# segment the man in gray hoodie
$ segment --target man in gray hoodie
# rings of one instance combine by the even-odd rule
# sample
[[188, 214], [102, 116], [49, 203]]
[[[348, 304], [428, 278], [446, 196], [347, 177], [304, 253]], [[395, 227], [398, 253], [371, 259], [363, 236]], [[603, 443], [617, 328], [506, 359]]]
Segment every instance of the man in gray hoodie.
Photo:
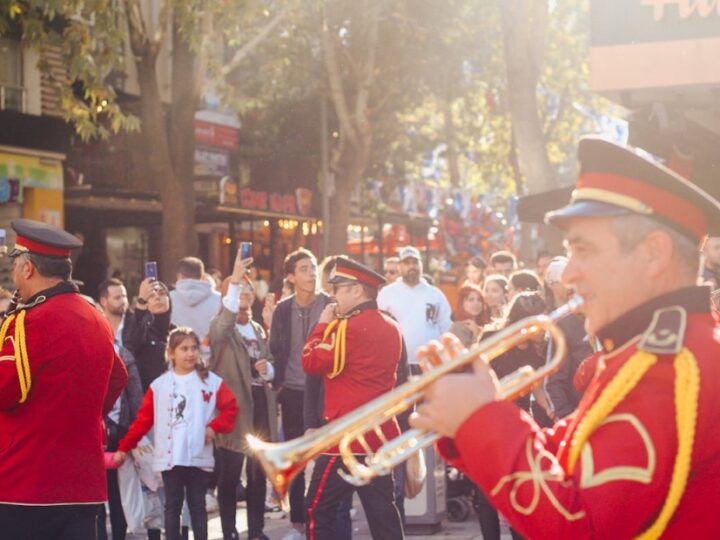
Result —
[[176, 287], [170, 294], [172, 305], [171, 322], [177, 326], [186, 326], [192, 328], [204, 342], [208, 336], [211, 319], [220, 312], [221, 296], [219, 292], [215, 290], [210, 282], [203, 280], [204, 268], [203, 261], [195, 257], [185, 257], [178, 262], [176, 269]]

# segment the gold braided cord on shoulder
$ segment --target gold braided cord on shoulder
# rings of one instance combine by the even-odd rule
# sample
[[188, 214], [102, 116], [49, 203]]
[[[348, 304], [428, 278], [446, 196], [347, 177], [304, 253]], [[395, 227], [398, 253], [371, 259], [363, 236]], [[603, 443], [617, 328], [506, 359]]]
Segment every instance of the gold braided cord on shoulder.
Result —
[[15, 329], [16, 364], [18, 365], [18, 372], [21, 382], [21, 389], [23, 387], [20, 364], [25, 377], [25, 390], [22, 394], [19, 403], [24, 403], [32, 386], [32, 381], [27, 350], [27, 345], [25, 335], [25, 328], [24, 321], [27, 312], [23, 310], [18, 315], [16, 320]]
[[[689, 475], [695, 432], [700, 381], [699, 369], [694, 355], [686, 347], [674, 359], [675, 376], [674, 387], [675, 414], [678, 437], [678, 448], [673, 469], [673, 473], [666, 500], [655, 522], [637, 538], [644, 540], [660, 537], [673, 515], [683, 495]], [[593, 432], [638, 383], [648, 370], [658, 361], [654, 354], [644, 351], [639, 351], [631, 357], [610, 382], [597, 400], [582, 419], [572, 439], [568, 462], [568, 472], [571, 473], [583, 447]]]
[[335, 331], [334, 348], [334, 359], [333, 370], [326, 376], [331, 379], [336, 377], [344, 370], [346, 359], [346, 336], [348, 323], [348, 319], [345, 318], [341, 319], [336, 319], [328, 324], [323, 334], [323, 342]]
[[0, 327], [0, 348], [4, 343], [5, 339], [9, 326], [14, 319], [16, 314], [14, 314], [7, 316]]
[[[329, 337], [336, 328], [340, 320], [336, 319], [327, 325], [324, 331], [323, 336], [323, 343]], [[337, 354], [334, 350], [335, 357], [334, 355], [334, 362], [333, 373], [337, 368]], [[337, 334], [333, 341], [333, 345], [334, 345], [333, 349], [337, 349]], [[322, 348], [325, 348], [324, 343]]]
[[637, 351], [622, 367], [603, 391], [600, 396], [583, 417], [573, 435], [568, 460], [568, 474], [572, 472], [583, 447], [590, 436], [602, 422], [639, 382], [642, 377], [657, 360], [656, 355], [643, 351]]
[[26, 311], [23, 310], [16, 314], [13, 314], [7, 317], [0, 328], [0, 346], [4, 344], [8, 329], [12, 321], [15, 320], [14, 338], [15, 354], [15, 360], [21, 394], [19, 403], [24, 403], [26, 400], [32, 385], [32, 379], [30, 369], [25, 336], [25, 329], [24, 322]]
[[696, 358], [687, 348], [683, 348], [674, 360], [675, 376], [674, 395], [675, 399], [676, 421], [678, 436], [678, 449], [673, 469], [673, 473], [667, 497], [661, 511], [653, 525], [640, 535], [637, 539], [647, 540], [660, 537], [663, 533], [678, 506], [686, 487], [689, 475], [695, 434], [700, 383], [700, 373]]
[[338, 376], [344, 370], [346, 359], [346, 336], [348, 324], [348, 319], [340, 319], [337, 325], [334, 356], [334, 370], [326, 376], [330, 379], [332, 379]]

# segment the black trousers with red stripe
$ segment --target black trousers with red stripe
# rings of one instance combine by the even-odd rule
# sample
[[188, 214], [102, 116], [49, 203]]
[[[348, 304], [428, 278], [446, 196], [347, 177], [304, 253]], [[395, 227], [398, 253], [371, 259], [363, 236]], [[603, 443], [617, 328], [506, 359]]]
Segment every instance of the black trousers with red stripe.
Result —
[[357, 491], [365, 513], [373, 539], [396, 540], [404, 538], [400, 516], [394, 501], [393, 479], [391, 475], [376, 478], [367, 485], [358, 487], [346, 483], [338, 474], [338, 469], [347, 472], [340, 456], [323, 454], [316, 460], [309, 489], [306, 498], [307, 519], [305, 524], [307, 540], [334, 540], [338, 505], [343, 498], [353, 491]]

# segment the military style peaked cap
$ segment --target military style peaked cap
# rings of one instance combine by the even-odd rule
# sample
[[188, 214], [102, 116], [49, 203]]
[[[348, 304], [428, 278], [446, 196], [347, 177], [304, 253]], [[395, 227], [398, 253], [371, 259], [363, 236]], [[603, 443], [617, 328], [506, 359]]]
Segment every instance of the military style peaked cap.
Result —
[[546, 222], [562, 226], [562, 221], [571, 217], [616, 216], [627, 215], [632, 213], [645, 215], [672, 227], [699, 242], [707, 234], [720, 236], [720, 203], [697, 186], [665, 167], [652, 161], [633, 148], [620, 145], [595, 136], [588, 136], [580, 140], [578, 151], [580, 171], [569, 205], [546, 215]]
[[70, 256], [71, 250], [82, 246], [82, 242], [75, 236], [63, 230], [48, 224], [38, 221], [26, 219], [11, 220], [11, 227], [17, 234], [15, 245], [9, 253], [9, 257], [15, 257], [24, 253], [35, 253], [41, 255], [64, 258]]
[[346, 282], [358, 282], [376, 288], [387, 283], [384, 277], [371, 269], [355, 261], [345, 257], [338, 257], [329, 278], [329, 283], [336, 284]]

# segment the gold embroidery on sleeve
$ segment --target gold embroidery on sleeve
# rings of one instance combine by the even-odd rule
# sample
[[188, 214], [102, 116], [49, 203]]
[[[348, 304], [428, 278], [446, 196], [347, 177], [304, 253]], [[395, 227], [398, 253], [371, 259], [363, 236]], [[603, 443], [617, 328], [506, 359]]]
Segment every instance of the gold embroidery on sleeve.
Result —
[[334, 349], [335, 345], [335, 334], [333, 334], [329, 337], [331, 338], [329, 343], [324, 343], [322, 342], [315, 346], [318, 349], [330, 351]]
[[586, 442], [581, 452], [581, 460], [582, 468], [580, 483], [580, 488], [593, 488], [608, 482], [621, 480], [628, 481], [633, 481], [645, 484], [650, 484], [656, 467], [656, 454], [653, 442], [647, 430], [636, 416], [628, 413], [609, 415], [598, 427], [612, 422], [627, 422], [638, 433], [645, 447], [647, 455], [647, 467], [629, 466], [620, 466], [610, 467], [599, 472], [595, 472], [593, 451], [590, 441]]
[[[560, 503], [548, 485], [547, 481], [562, 482], [562, 477], [548, 470], [542, 471], [542, 463], [544, 459], [550, 461], [550, 469], [555, 468], [560, 472], [560, 468], [555, 456], [543, 449], [538, 451], [537, 455], [533, 455], [532, 439], [529, 438], [526, 445], [526, 457], [530, 470], [513, 473], [502, 478], [491, 492], [491, 496], [496, 496], [508, 482], [513, 482], [512, 488], [509, 494], [509, 501], [515, 511], [524, 515], [531, 515], [535, 510], [540, 500], [541, 492], [545, 494], [554, 508], [568, 521], [573, 521], [586, 517], [585, 511], [572, 513]], [[531, 501], [525, 506], [517, 499], [519, 490], [527, 482], [532, 482], [533, 494]]]

